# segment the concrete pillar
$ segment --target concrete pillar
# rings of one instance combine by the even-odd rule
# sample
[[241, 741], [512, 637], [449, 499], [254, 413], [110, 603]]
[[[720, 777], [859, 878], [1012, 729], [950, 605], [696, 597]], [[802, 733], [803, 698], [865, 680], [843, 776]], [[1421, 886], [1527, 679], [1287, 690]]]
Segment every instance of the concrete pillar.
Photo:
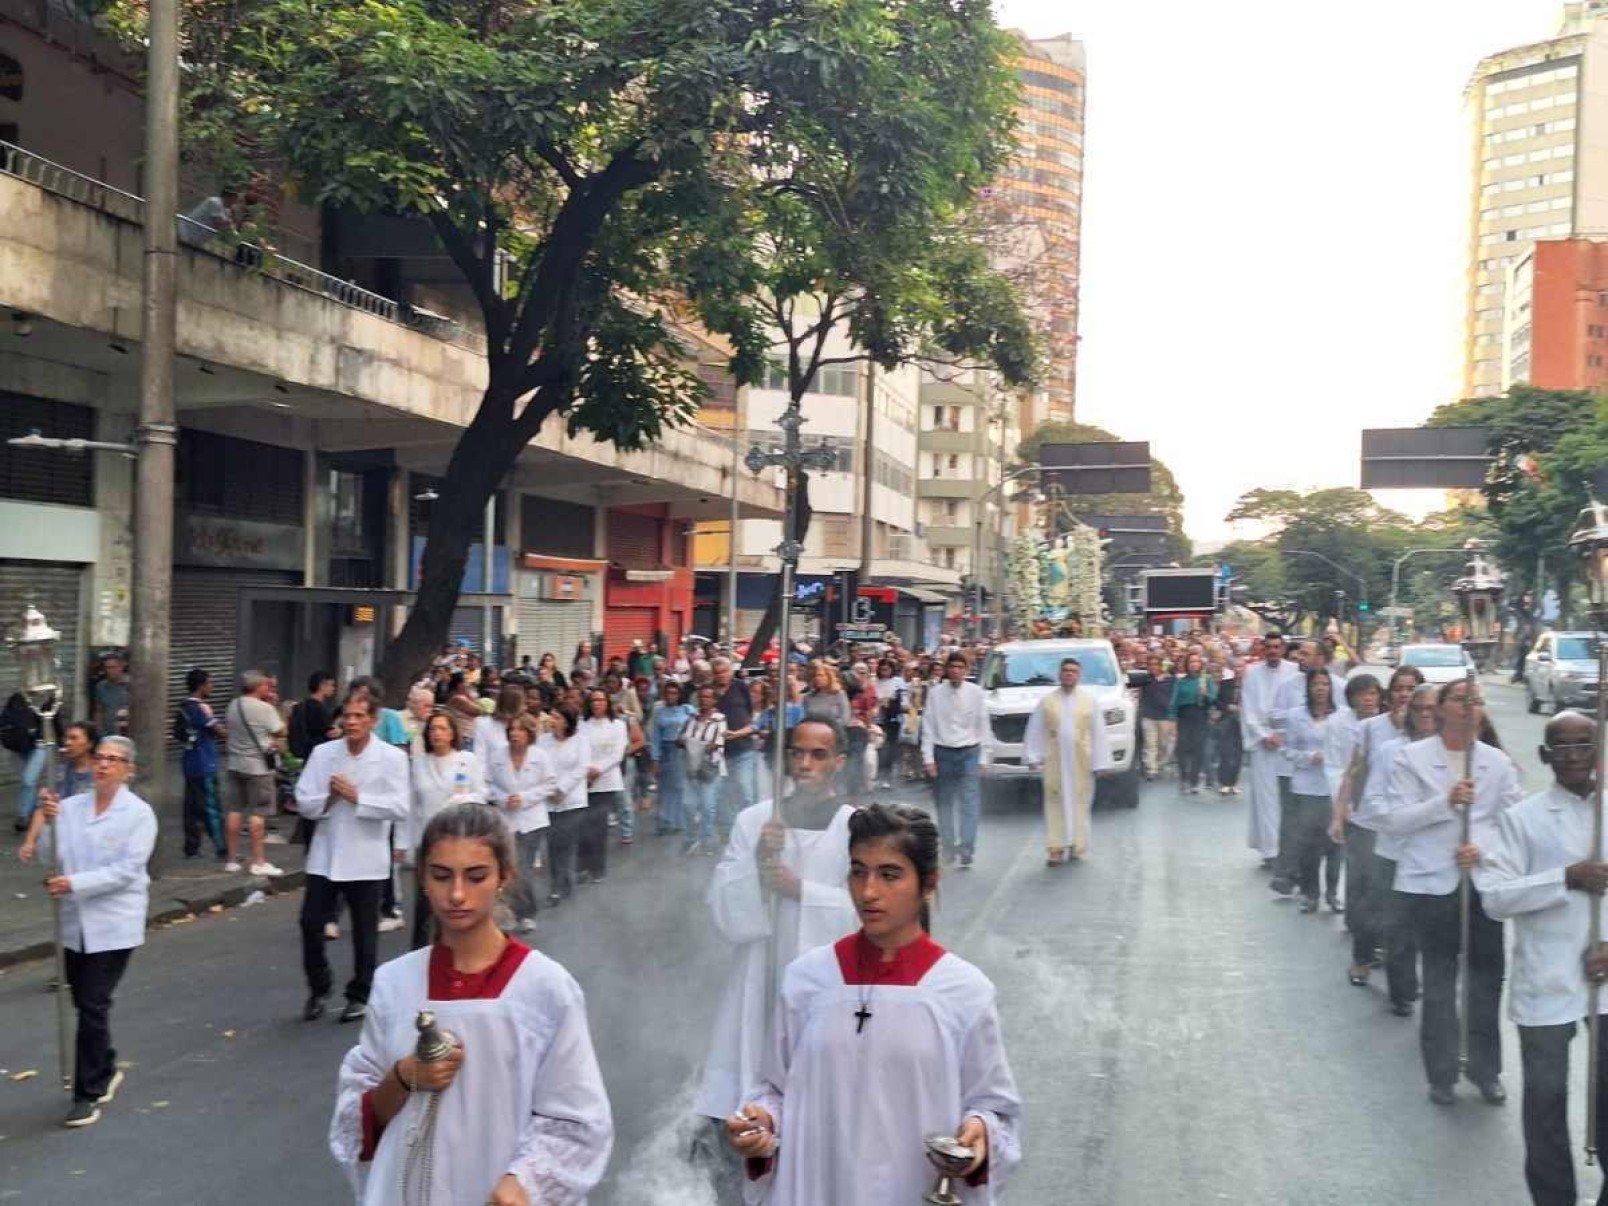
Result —
[[[100, 518], [99, 555], [91, 573], [90, 620], [87, 644], [97, 646], [127, 646], [129, 639], [133, 550], [132, 535], [132, 512], [134, 464], [130, 458], [112, 453], [96, 453], [95, 506]], [[103, 410], [97, 411], [95, 438], [101, 441], [131, 443], [134, 429], [133, 415]]]
[[503, 628], [505, 636], [513, 638], [515, 657], [504, 659], [507, 664], [517, 665], [519, 654], [532, 652], [519, 644], [518, 602], [521, 584], [519, 561], [523, 546], [521, 492], [511, 487], [503, 492], [500, 502], [504, 515], [504, 540], [510, 554], [509, 563], [508, 588], [509, 603], [505, 610]]

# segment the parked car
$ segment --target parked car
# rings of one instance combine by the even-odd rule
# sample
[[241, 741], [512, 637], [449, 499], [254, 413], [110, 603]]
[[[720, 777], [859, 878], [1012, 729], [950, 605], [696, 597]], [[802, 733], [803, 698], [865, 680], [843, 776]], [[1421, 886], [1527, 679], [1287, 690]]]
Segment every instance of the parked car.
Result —
[[1553, 714], [1566, 708], [1576, 708], [1595, 711], [1597, 703], [1598, 679], [1597, 643], [1593, 633], [1582, 631], [1543, 632], [1525, 658], [1522, 674], [1529, 712]]
[[1448, 643], [1419, 643], [1403, 645], [1395, 665], [1415, 667], [1423, 674], [1425, 683], [1441, 684], [1463, 678], [1470, 669], [1477, 669], [1472, 658], [1460, 645]]
[[995, 647], [984, 660], [979, 681], [986, 694], [992, 740], [983, 749], [980, 762], [985, 791], [1023, 782], [1042, 787], [1042, 772], [1028, 768], [1023, 759], [1023, 744], [1028, 720], [1039, 701], [1058, 685], [1060, 661], [1069, 656], [1077, 658], [1082, 667], [1080, 689], [1089, 689], [1097, 695], [1114, 766], [1097, 781], [1096, 802], [1108, 800], [1123, 807], [1137, 807], [1140, 779], [1135, 761], [1137, 704], [1130, 696], [1126, 679], [1110, 641], [1099, 639], [1056, 639], [1009, 642]]

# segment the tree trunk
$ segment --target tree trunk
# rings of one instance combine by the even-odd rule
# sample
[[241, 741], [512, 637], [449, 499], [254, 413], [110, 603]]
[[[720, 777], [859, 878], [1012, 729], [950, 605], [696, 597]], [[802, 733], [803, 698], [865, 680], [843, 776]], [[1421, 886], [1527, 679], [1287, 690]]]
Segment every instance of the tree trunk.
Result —
[[[455, 448], [439, 493], [431, 508], [416, 597], [402, 630], [385, 648], [380, 668], [388, 705], [402, 706], [411, 683], [424, 673], [449, 637], [452, 616], [461, 593], [469, 546], [482, 535], [485, 506], [513, 465], [524, 444], [513, 420], [503, 417], [512, 411], [489, 391]], [[493, 550], [484, 551], [489, 560]]]
[[[744, 668], [751, 669], [760, 665], [760, 659], [779, 627], [782, 598], [782, 575], [779, 567], [771, 598], [750, 642], [743, 664]], [[801, 469], [799, 473], [798, 502], [796, 510], [796, 539], [800, 545], [804, 544], [812, 516], [809, 498], [809, 474]], [[782, 657], [785, 666], [788, 652], [784, 633]]]

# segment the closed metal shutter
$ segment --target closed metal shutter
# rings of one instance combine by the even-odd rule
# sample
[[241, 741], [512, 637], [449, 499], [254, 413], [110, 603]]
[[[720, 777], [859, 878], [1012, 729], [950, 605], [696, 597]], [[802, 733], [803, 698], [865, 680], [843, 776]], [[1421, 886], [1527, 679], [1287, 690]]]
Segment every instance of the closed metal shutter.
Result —
[[[168, 712], [175, 710], [186, 696], [185, 679], [191, 668], [200, 667], [209, 671], [213, 681], [212, 705], [219, 713], [237, 693], [239, 673], [251, 667], [237, 666], [239, 596], [242, 588], [267, 585], [296, 585], [298, 576], [288, 572], [180, 569], [174, 570], [170, 614], [170, 660], [168, 680]], [[300, 683], [281, 683], [282, 698], [298, 699]]]
[[629, 655], [633, 640], [641, 640], [646, 646], [654, 637], [658, 611], [653, 607], [611, 607], [606, 610], [605, 633], [605, 656], [610, 657], [617, 655], [624, 657]]
[[566, 674], [580, 642], [591, 638], [593, 607], [590, 601], [551, 600], [521, 595], [519, 602], [519, 631], [518, 646], [521, 656], [528, 654], [534, 664], [539, 661], [543, 653], [552, 652], [561, 670]]
[[661, 564], [659, 537], [661, 520], [654, 517], [612, 511], [608, 517], [607, 554], [610, 561], [618, 565], [636, 568], [654, 568]]
[[[455, 609], [450, 623], [449, 638], [453, 643], [461, 643], [469, 650], [484, 657], [484, 609], [478, 606], [462, 606]], [[501, 666], [500, 653], [502, 645], [503, 611], [502, 607], [493, 607], [492, 652], [491, 660], [494, 665]]]
[[[20, 676], [10, 639], [21, 626], [23, 611], [31, 603], [42, 612], [49, 624], [61, 634], [56, 651], [60, 679], [64, 688], [63, 720], [87, 714], [83, 685], [87, 668], [83, 663], [81, 600], [85, 569], [82, 565], [18, 560], [0, 560], [0, 636], [5, 648], [0, 654], [0, 702], [20, 686]], [[8, 753], [0, 761], [0, 783], [9, 786], [19, 780], [20, 762]]]

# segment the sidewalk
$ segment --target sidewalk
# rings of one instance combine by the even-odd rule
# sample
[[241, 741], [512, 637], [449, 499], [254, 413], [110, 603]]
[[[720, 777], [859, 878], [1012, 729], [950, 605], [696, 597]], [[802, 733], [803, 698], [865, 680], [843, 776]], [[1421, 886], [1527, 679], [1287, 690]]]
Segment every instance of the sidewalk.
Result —
[[[242, 903], [254, 890], [272, 894], [297, 890], [304, 885], [304, 847], [274, 841], [274, 834], [287, 839], [294, 828], [294, 817], [282, 814], [271, 822], [267, 859], [287, 873], [275, 880], [222, 872], [222, 864], [213, 857], [208, 839], [203, 841], [203, 853], [192, 860], [183, 857], [182, 818], [182, 781], [165, 795], [173, 803], [158, 807], [158, 841], [152, 860], [148, 924], [153, 926], [207, 911], [214, 906], [231, 907]], [[23, 835], [13, 832], [14, 800], [7, 794], [0, 835], [0, 968], [30, 960], [51, 957], [54, 946], [51, 903], [42, 886], [44, 870], [38, 863], [22, 864], [16, 855]], [[250, 849], [242, 834], [242, 854]]]

